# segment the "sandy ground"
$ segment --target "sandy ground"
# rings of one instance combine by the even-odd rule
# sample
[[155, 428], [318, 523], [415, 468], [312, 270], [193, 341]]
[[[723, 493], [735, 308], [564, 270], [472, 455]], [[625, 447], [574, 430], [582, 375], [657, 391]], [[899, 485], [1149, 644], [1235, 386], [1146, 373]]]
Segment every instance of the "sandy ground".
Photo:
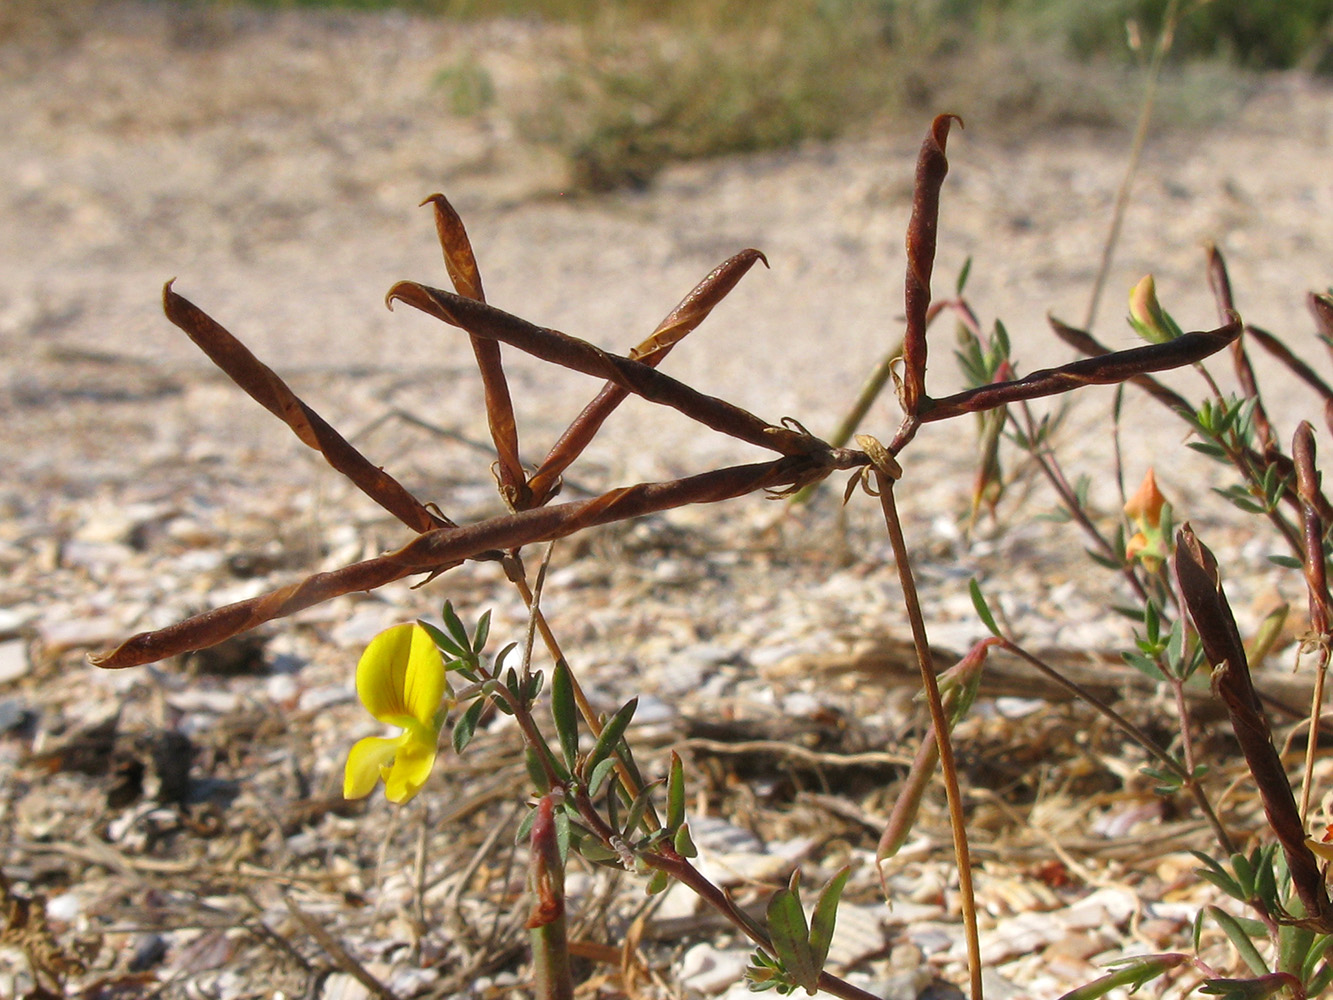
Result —
[[[238, 335], [339, 428], [363, 431], [394, 407], [475, 438], [485, 436], [469, 349], [458, 332], [382, 305], [384, 291], [403, 277], [444, 284], [428, 213], [415, 205], [435, 190], [458, 206], [472, 232], [491, 303], [535, 321], [621, 351], [640, 340], [702, 275], [728, 255], [752, 245], [768, 255], [669, 365], [670, 373], [773, 419], [793, 415], [818, 433], [831, 426], [877, 357], [898, 337], [912, 166], [926, 122], [878, 137], [670, 168], [650, 191], [596, 199], [566, 197], [559, 164], [517, 140], [499, 113], [459, 119], [432, 81], [465, 55], [495, 80], [502, 104], [524, 101], [551, 36], [524, 25], [439, 25], [398, 16], [348, 17], [95, 4], [77, 30], [61, 37], [21, 35], [0, 45], [0, 511], [4, 511], [4, 633], [23, 640], [12, 693], [32, 702], [64, 703], [51, 677], [82, 678], [79, 655], [129, 627], [162, 623], [238, 592], [192, 583], [191, 562], [171, 546], [273, 554], [274, 533], [290, 544], [313, 503], [325, 562], [345, 561], [401, 542], [302, 453], [289, 434], [220, 378], [160, 312], [161, 283], [175, 277], [176, 287]], [[1240, 307], [1249, 321], [1286, 335], [1326, 371], [1302, 298], [1333, 280], [1333, 91], [1298, 78], [1273, 78], [1247, 88], [1235, 113], [1199, 131], [1156, 134], [1149, 145], [1095, 329], [1108, 344], [1130, 346], [1122, 296], [1140, 275], [1153, 271], [1164, 303], [1188, 330], [1216, 326], [1201, 244], [1214, 240], [1225, 251]], [[974, 259], [968, 293], [986, 323], [1001, 316], [1024, 372], [1071, 355], [1046, 332], [1045, 313], [1081, 323], [1125, 158], [1128, 136], [1072, 128], [1015, 139], [986, 121], [972, 121], [950, 141], [937, 286], [947, 290], [967, 257]], [[746, 447], [708, 437], [673, 415], [629, 404], [577, 477], [593, 487], [750, 458]], [[799, 565], [748, 580], [736, 607], [789, 630], [781, 641], [856, 627], [893, 600], [881, 543], [857, 578], [880, 594], [862, 608], [833, 577], [803, 583]], [[370, 434], [368, 451], [429, 497], [466, 516], [487, 512], [485, 460], [409, 428], [382, 428]], [[971, 446], [957, 430], [929, 427], [904, 459], [917, 485], [905, 502], [909, 518], [936, 525], [929, 559], [955, 552], [947, 524], [964, 508]], [[516, 358], [510, 367], [525, 441], [539, 451], [595, 387]], [[1199, 497], [1209, 468], [1178, 456], [1182, 432], [1141, 400], [1132, 405], [1130, 475], [1154, 460], [1171, 495]], [[392, 618], [392, 609], [343, 629], [328, 616], [313, 618], [313, 646], [295, 647], [301, 657], [331, 664]], [[675, 651], [707, 636], [653, 591], [635, 626]], [[1075, 450], [1103, 456], [1103, 390], [1073, 420]], [[1287, 434], [1296, 415], [1315, 415], [1307, 396], [1279, 389], [1272, 402]], [[1057, 609], [1094, 616], [1101, 600], [1062, 592]], [[884, 401], [871, 413], [871, 428], [887, 437], [897, 422], [895, 407]], [[603, 651], [613, 641], [571, 610], [575, 632]], [[957, 384], [945, 347], [931, 365], [936, 385]], [[957, 573], [946, 565], [927, 575], [958, 593]], [[399, 610], [415, 598], [404, 589], [384, 599]], [[521, 608], [501, 609], [500, 620], [521, 624]]]

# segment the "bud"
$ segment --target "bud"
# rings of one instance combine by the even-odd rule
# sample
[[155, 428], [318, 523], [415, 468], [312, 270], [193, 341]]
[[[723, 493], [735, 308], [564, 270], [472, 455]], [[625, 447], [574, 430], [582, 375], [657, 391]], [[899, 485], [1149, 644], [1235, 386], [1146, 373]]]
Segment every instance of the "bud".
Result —
[[1144, 339], [1152, 343], [1162, 343], [1180, 336], [1182, 331], [1172, 318], [1163, 310], [1156, 296], [1155, 283], [1153, 275], [1146, 275], [1132, 288], [1129, 299], [1129, 321], [1134, 330]]
[[1123, 510], [1126, 517], [1135, 524], [1138, 530], [1129, 540], [1126, 546], [1126, 558], [1130, 561], [1139, 560], [1149, 572], [1155, 572], [1170, 553], [1170, 505], [1157, 486], [1153, 469], [1149, 468], [1140, 487], [1124, 506]]

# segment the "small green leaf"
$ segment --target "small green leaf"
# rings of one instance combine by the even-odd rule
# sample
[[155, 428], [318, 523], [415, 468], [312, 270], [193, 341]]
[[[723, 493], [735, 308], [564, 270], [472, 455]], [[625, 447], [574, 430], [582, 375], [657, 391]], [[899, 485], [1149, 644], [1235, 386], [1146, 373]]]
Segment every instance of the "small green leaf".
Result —
[[1118, 961], [1120, 968], [1061, 996], [1058, 1000], [1096, 1000], [1114, 989], [1125, 987], [1132, 993], [1150, 981], [1189, 961], [1189, 956], [1177, 953], [1141, 956]]
[[564, 808], [557, 808], [554, 812], [554, 823], [557, 848], [562, 864], [567, 866], [571, 840], [571, 825], [569, 817]]
[[471, 645], [472, 652], [479, 655], [485, 647], [489, 634], [491, 618], [491, 612], [488, 610], [483, 613], [478, 621]]
[[[594, 799], [600, 795], [609, 776], [613, 773], [616, 763], [615, 758], [609, 757], [596, 764], [588, 778], [588, 795]], [[585, 763], [585, 773], [587, 768]]]
[[562, 659], [555, 666], [552, 679], [551, 710], [556, 731], [567, 765], [571, 770], [575, 769], [578, 754], [579, 742], [578, 719], [572, 680], [567, 663]]
[[680, 855], [687, 858], [697, 857], [698, 851], [690, 835], [688, 823], [681, 823], [676, 829], [673, 841], [673, 846]]
[[684, 822], [685, 812], [685, 788], [683, 764], [678, 754], [672, 750], [667, 786], [667, 807], [666, 828], [673, 830], [677, 829]]
[[625, 703], [605, 725], [588, 758], [587, 767], [594, 768], [614, 752], [630, 722], [637, 707], [638, 698], [636, 697]]
[[969, 582], [969, 591], [973, 605], [981, 621], [995, 637], [1003, 638], [994, 617], [976, 579], [972, 578]]
[[1228, 457], [1226, 451], [1221, 447], [1210, 442], [1198, 441], [1187, 442], [1187, 447], [1220, 461], [1227, 461]]
[[549, 782], [545, 771], [542, 767], [540, 759], [536, 751], [531, 747], [526, 747], [524, 753], [524, 760], [528, 775], [535, 789], [542, 792], [547, 791]]
[[442, 618], [446, 629], [454, 641], [464, 650], [470, 650], [471, 646], [467, 631], [450, 602], [446, 601], [442, 610]]
[[793, 874], [791, 887], [777, 890], [770, 900], [767, 910], [767, 921], [771, 941], [778, 958], [794, 983], [805, 988], [811, 994], [815, 993], [819, 970], [815, 964], [809, 937], [809, 930], [799, 897], [799, 872]]
[[1140, 653], [1131, 651], [1124, 651], [1121, 655], [1127, 663], [1155, 682], [1159, 682], [1165, 680], [1163, 673], [1156, 661]]
[[1212, 904], [1205, 907], [1209, 916], [1223, 931], [1236, 949], [1238, 953], [1256, 976], [1263, 976], [1270, 972], [1265, 961], [1250, 937], [1237, 919], [1229, 913]]
[[1274, 564], [1286, 568], [1298, 570], [1303, 569], [1303, 562], [1296, 558], [1290, 556], [1278, 554], [1268, 556], [1268, 560]]
[[648, 882], [646, 888], [647, 895], [654, 895], [659, 894], [665, 890], [669, 883], [669, 876], [665, 871], [659, 870], [655, 870]]
[[468, 662], [467, 650], [456, 643], [440, 629], [436, 626], [426, 621], [419, 621], [430, 635], [436, 646], [451, 656], [464, 662]]
[[661, 781], [650, 784], [642, 788], [631, 804], [622, 829], [622, 836], [627, 840], [633, 840], [636, 831], [642, 822], [645, 813], [650, 803], [653, 791]]
[[536, 808], [532, 808], [528, 812], [524, 819], [520, 824], [516, 832], [515, 839], [515, 843], [519, 844], [527, 842], [530, 837], [531, 828], [534, 824], [537, 812]]
[[837, 906], [851, 871], [850, 866], [846, 866], [833, 876], [821, 892], [816, 904], [811, 920], [810, 935], [810, 945], [816, 971], [822, 971], [832, 940], [836, 922]]
[[486, 704], [486, 698], [476, 698], [459, 717], [452, 730], [452, 740], [455, 752], [461, 755], [472, 739]]
[[965, 260], [960, 270], [956, 283], [955, 290], [957, 296], [961, 296], [966, 286], [972, 265], [972, 257], [969, 255]]

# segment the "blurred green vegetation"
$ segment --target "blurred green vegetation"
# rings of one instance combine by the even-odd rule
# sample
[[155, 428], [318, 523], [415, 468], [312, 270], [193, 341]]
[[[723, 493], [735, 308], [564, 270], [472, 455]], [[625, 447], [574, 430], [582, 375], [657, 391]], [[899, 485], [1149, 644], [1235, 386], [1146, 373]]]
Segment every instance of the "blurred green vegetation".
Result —
[[[1169, 0], [603, 0], [211, 0], [274, 7], [394, 8], [442, 17], [539, 19], [576, 26], [580, 40], [543, 69], [551, 78], [536, 106], [502, 107], [482, 61], [443, 66], [435, 82], [454, 113], [503, 113], [524, 138], [554, 147], [569, 162], [573, 186], [593, 191], [645, 185], [671, 161], [774, 148], [870, 129], [896, 116], [949, 110], [1020, 135], [1055, 124], [1111, 125], [1132, 122], [1142, 93], [1141, 70], [1155, 45]], [[1291, 68], [1333, 72], [1333, 0], [1183, 0], [1158, 107], [1167, 121], [1214, 120], [1251, 70]]]

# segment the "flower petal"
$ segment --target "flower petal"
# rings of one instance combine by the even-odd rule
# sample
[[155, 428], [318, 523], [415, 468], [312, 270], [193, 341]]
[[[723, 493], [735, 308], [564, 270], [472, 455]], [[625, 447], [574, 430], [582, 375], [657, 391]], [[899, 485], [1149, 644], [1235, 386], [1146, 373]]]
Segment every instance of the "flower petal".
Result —
[[359, 799], [369, 794], [381, 778], [384, 769], [391, 766], [400, 747], [406, 741], [403, 737], [392, 739], [370, 737], [358, 741], [350, 751], [346, 765], [343, 795], [345, 799]]
[[409, 734], [401, 743], [391, 769], [386, 776], [386, 796], [389, 801], [401, 804], [413, 798], [425, 783], [432, 770], [436, 755], [436, 746]]
[[436, 715], [448, 689], [448, 683], [443, 659], [439, 649], [427, 630], [417, 623], [412, 623], [410, 645], [403, 684], [403, 701], [409, 713], [424, 726], [434, 729]]
[[356, 685], [358, 696], [367, 710], [377, 719], [388, 724], [404, 725], [404, 718], [412, 716], [404, 697], [404, 682], [412, 645], [414, 624], [403, 624], [388, 629], [375, 636], [368, 645], [359, 660], [356, 675]]

